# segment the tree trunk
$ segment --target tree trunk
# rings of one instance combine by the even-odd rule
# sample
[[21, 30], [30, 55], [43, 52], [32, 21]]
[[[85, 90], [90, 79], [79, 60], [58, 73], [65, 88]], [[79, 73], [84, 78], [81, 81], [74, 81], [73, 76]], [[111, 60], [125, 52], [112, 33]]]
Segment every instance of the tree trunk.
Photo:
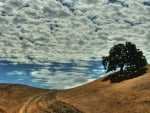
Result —
[[123, 69], [124, 65], [123, 64], [120, 68], [120, 74], [123, 74]]

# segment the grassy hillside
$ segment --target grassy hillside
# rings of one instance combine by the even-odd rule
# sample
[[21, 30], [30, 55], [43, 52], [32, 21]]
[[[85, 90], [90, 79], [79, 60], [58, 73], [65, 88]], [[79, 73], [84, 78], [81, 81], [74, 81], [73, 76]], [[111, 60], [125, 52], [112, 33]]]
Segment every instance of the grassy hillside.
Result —
[[41, 89], [30, 87], [23, 85], [13, 84], [15, 85], [9, 84], [0, 84], [0, 113], [18, 113], [19, 110], [24, 102], [28, 100], [28, 98], [29, 98], [34, 95], [41, 93], [47, 92], [47, 90]]
[[132, 77], [129, 75], [123, 76], [118, 73], [115, 73], [103, 78], [99, 79], [95, 81], [79, 87], [67, 90], [62, 91], [41, 89], [25, 86], [24, 85], [0, 84], [0, 113], [150, 113], [150, 65], [148, 65], [146, 70], [133, 73], [134, 77]]
[[135, 78], [129, 77], [124, 77], [120, 76], [116, 82], [112, 81], [115, 77], [116, 76], [118, 76], [118, 73], [116, 73], [112, 74], [107, 77], [102, 78], [86, 85], [76, 88], [68, 90], [60, 94], [59, 94], [58, 98], [63, 101], [72, 105], [73, 105], [86, 113], [150, 113], [150, 64], [145, 71], [146, 72], [141, 75], [138, 71], [137, 75], [134, 73]]

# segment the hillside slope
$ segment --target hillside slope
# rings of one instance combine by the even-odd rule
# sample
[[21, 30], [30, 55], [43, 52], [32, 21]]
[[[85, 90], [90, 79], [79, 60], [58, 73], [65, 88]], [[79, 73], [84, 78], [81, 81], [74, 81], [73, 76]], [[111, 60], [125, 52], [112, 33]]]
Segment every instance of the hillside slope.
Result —
[[22, 85], [15, 84], [11, 85], [13, 84], [0, 84], [0, 113], [18, 113], [19, 110], [25, 101], [27, 101], [30, 97], [35, 95], [38, 94], [47, 92], [47, 90], [35, 88]]
[[64, 101], [65, 102], [75, 106], [77, 108], [78, 108], [86, 113], [150, 113], [150, 66], [148, 66], [148, 70], [146, 70], [146, 73], [141, 76], [136, 77], [131, 79], [125, 80], [121, 82], [111, 83], [110, 80], [108, 80], [104, 81], [105, 78], [100, 79], [88, 84], [77, 88], [71, 89], [60, 94], [59, 95], [57, 98]]
[[140, 75], [137, 77], [131, 79], [114, 82], [112, 84], [110, 77], [115, 74], [110, 75], [87, 84], [76, 88], [60, 91], [62, 90], [52, 90], [40, 89], [26, 86], [22, 85], [0, 84], [0, 113], [150, 113], [150, 78], [150, 66], [149, 64], [148, 68], [144, 74]]
[[56, 99], [56, 94], [60, 91], [54, 90], [50, 90], [35, 88], [23, 85], [14, 84], [16, 85], [10, 84], [0, 84], [0, 113], [82, 113], [82, 112], [72, 106], [61, 101]]

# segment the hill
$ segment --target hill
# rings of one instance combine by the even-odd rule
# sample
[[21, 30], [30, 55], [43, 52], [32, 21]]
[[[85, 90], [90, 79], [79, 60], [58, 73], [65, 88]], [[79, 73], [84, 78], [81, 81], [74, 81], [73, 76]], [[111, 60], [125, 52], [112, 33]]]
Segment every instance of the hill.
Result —
[[0, 87], [0, 113], [150, 113], [150, 77], [150, 65], [147, 65], [147, 71], [146, 69], [144, 74], [139, 74], [138, 76], [131, 79], [127, 78], [122, 79], [119, 81], [112, 82], [113, 79], [111, 77], [117, 76], [117, 73], [112, 74], [108, 76], [79, 87], [67, 90], [54, 90], [40, 89], [26, 86], [22, 85], [1, 84]]
[[111, 79], [105, 80], [108, 77], [105, 77], [95, 81], [83, 86], [66, 91], [58, 96], [59, 99], [64, 101], [65, 102], [75, 106], [77, 108], [78, 108], [86, 113], [149, 113], [150, 111], [150, 84], [150, 66], [148, 66], [148, 68], [145, 73], [141, 77], [140, 75], [137, 77], [130, 79], [122, 81], [112, 83], [110, 80]]

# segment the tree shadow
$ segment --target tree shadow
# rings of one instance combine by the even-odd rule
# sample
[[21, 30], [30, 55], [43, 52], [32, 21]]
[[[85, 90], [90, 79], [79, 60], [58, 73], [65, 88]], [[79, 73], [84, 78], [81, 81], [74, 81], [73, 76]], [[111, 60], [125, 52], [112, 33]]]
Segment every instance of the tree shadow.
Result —
[[106, 81], [110, 80], [111, 83], [117, 83], [121, 82], [125, 80], [131, 79], [136, 77], [141, 76], [146, 73], [147, 73], [147, 68], [146, 67], [142, 68], [137, 70], [138, 69], [132, 69], [124, 70], [122, 75], [121, 73], [120, 75], [120, 72], [116, 72], [104, 78], [102, 81]]

